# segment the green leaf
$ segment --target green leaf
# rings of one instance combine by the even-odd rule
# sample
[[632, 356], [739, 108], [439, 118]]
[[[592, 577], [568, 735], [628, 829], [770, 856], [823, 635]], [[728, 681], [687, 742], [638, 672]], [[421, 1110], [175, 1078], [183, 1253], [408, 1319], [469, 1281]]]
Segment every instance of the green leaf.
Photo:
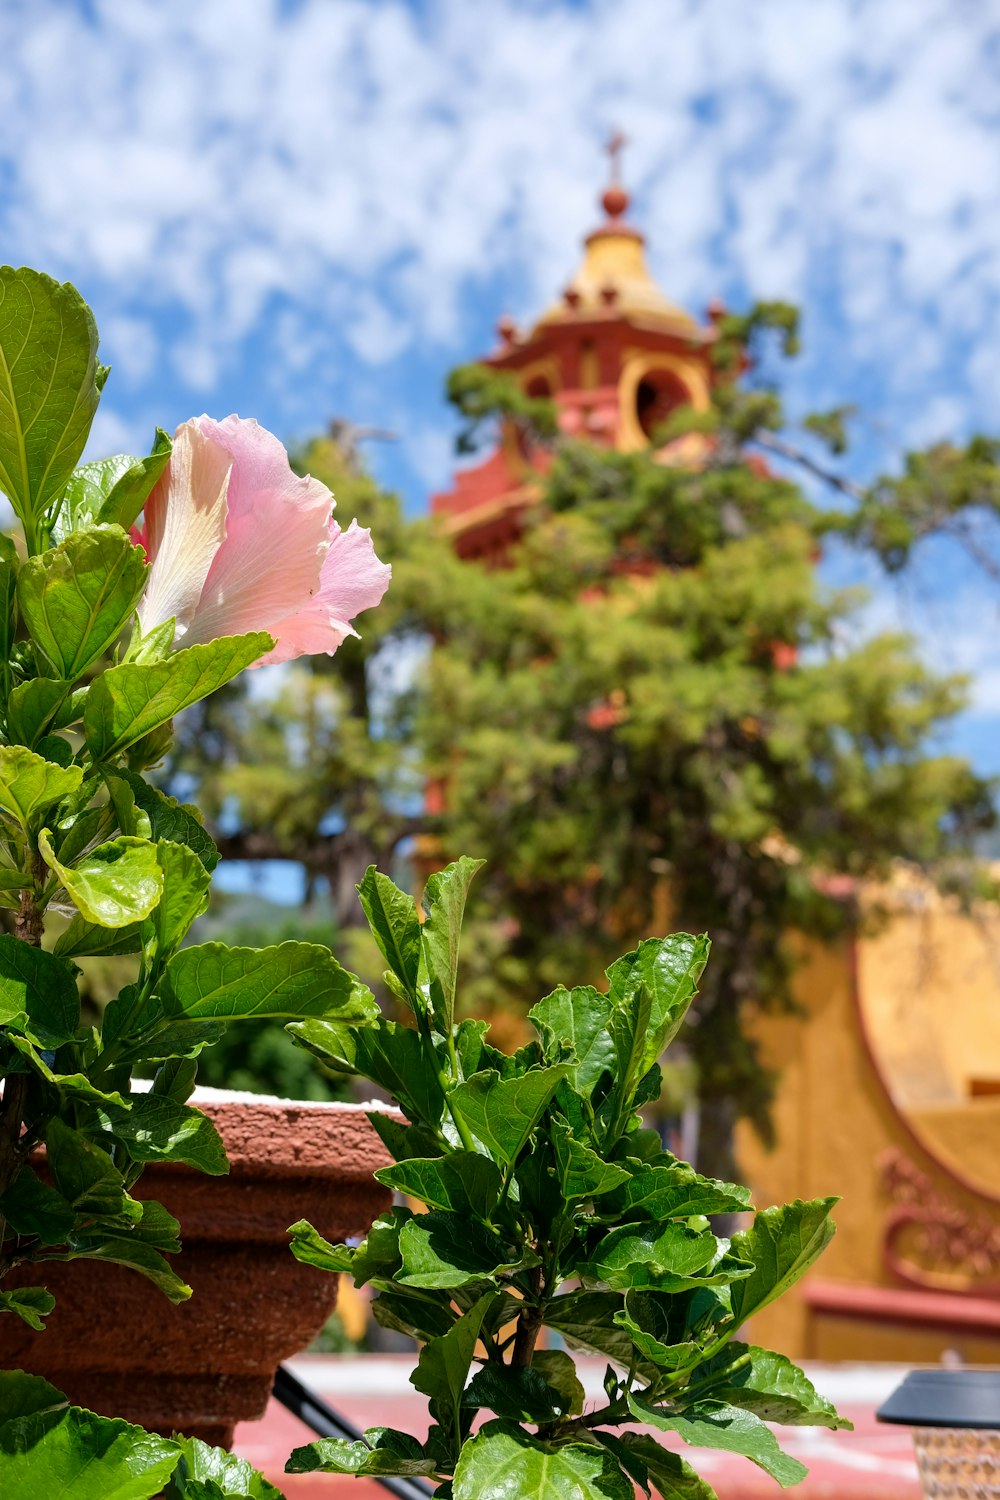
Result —
[[498, 1167], [487, 1157], [474, 1153], [461, 1151], [433, 1159], [410, 1158], [374, 1172], [377, 1180], [399, 1192], [419, 1199], [430, 1207], [462, 1213], [481, 1220], [489, 1220], [499, 1198], [503, 1185], [503, 1176]]
[[95, 523], [114, 524], [126, 530], [135, 522], [150, 492], [166, 466], [172, 451], [172, 441], [162, 429], [156, 428], [151, 454], [141, 458], [121, 454], [85, 463], [75, 468], [66, 487], [60, 532], [88, 529]]
[[680, 933], [661, 939], [648, 939], [607, 969], [612, 1007], [611, 1032], [617, 1056], [618, 1088], [622, 1097], [630, 1098], [637, 1084], [676, 1034], [696, 993], [697, 982], [707, 962], [710, 945], [707, 937]]
[[735, 1276], [749, 1274], [753, 1267], [727, 1257], [716, 1261], [720, 1242], [707, 1230], [693, 1230], [683, 1223], [670, 1222], [663, 1224], [622, 1226], [609, 1232], [591, 1252], [589, 1260], [578, 1268], [582, 1277], [620, 1291], [634, 1286], [670, 1291], [680, 1291], [698, 1285], [725, 1284]]
[[498, 1161], [509, 1167], [513, 1164], [545, 1110], [556, 1088], [570, 1070], [566, 1064], [554, 1067], [535, 1069], [520, 1077], [504, 1080], [493, 1069], [478, 1073], [451, 1091], [448, 1097], [450, 1106]]
[[290, 1245], [291, 1253], [298, 1261], [332, 1273], [351, 1272], [357, 1250], [344, 1244], [331, 1244], [307, 1221], [302, 1219], [290, 1226], [288, 1232], [292, 1237]]
[[35, 1331], [45, 1331], [44, 1317], [51, 1313], [55, 1305], [55, 1297], [43, 1287], [28, 1287], [5, 1292], [0, 1291], [0, 1311], [12, 1312]]
[[625, 1368], [629, 1367], [633, 1354], [633, 1342], [627, 1331], [614, 1321], [625, 1305], [622, 1296], [613, 1292], [576, 1291], [559, 1295], [550, 1302], [546, 1314], [546, 1325], [562, 1335], [570, 1348], [599, 1353]]
[[410, 1118], [437, 1126], [445, 1112], [445, 1100], [433, 1051], [429, 1043], [413, 1029], [379, 1018], [376, 1025], [362, 1027], [315, 1020], [287, 1027], [289, 1033], [331, 1066], [358, 1073], [381, 1086], [396, 1100]]
[[712, 1373], [712, 1366], [702, 1366], [696, 1374], [703, 1399], [745, 1408], [766, 1422], [853, 1430], [853, 1423], [839, 1416], [831, 1402], [819, 1395], [804, 1372], [782, 1354], [732, 1341], [714, 1363], [718, 1370], [717, 1383], [706, 1384]]
[[104, 927], [121, 928], [147, 917], [159, 901], [163, 888], [163, 871], [158, 861], [156, 846], [145, 839], [121, 836], [97, 847], [70, 868], [61, 863], [54, 853], [49, 830], [42, 829], [38, 841], [39, 851], [46, 863], [58, 877], [73, 902], [87, 921]]
[[173, 1303], [183, 1302], [191, 1296], [191, 1288], [180, 1279], [160, 1252], [136, 1236], [104, 1233], [96, 1229], [92, 1233], [75, 1234], [69, 1238], [70, 1252], [40, 1257], [46, 1259], [69, 1260], [83, 1258], [99, 1260], [119, 1264], [143, 1274]]
[[734, 1406], [692, 1407], [682, 1415], [650, 1404], [629, 1393], [627, 1398], [630, 1410], [637, 1420], [663, 1430], [677, 1432], [689, 1445], [740, 1454], [758, 1465], [784, 1488], [800, 1482], [809, 1473], [805, 1466], [781, 1450], [771, 1430], [753, 1413]]
[[36, 1045], [17, 1032], [9, 1031], [6, 1040], [27, 1059], [30, 1069], [36, 1072], [68, 1100], [77, 1100], [91, 1104], [124, 1106], [124, 1101], [118, 1092], [98, 1088], [82, 1073], [67, 1074], [55, 1073], [45, 1060], [52, 1052], [39, 1051]]
[[137, 922], [118, 928], [108, 928], [88, 921], [77, 911], [66, 929], [57, 939], [53, 946], [53, 954], [63, 958], [74, 958], [82, 956], [101, 956], [108, 957], [128, 955], [140, 952], [142, 948], [142, 925]]
[[144, 940], [155, 943], [157, 955], [162, 959], [177, 948], [193, 923], [207, 908], [211, 875], [194, 852], [183, 844], [159, 840], [155, 845], [157, 860], [162, 871], [163, 889], [158, 905], [142, 925]]
[[108, 1155], [58, 1118], [49, 1121], [46, 1132], [47, 1163], [56, 1189], [77, 1212], [102, 1217], [117, 1215], [123, 1211], [124, 1180]]
[[88, 695], [84, 716], [84, 731], [88, 747], [95, 760], [106, 760], [133, 745], [186, 708], [215, 691], [272, 648], [274, 638], [263, 632], [223, 638], [176, 652], [165, 661], [149, 664], [128, 663], [109, 669], [95, 681]]
[[320, 945], [291, 941], [257, 950], [211, 943], [184, 948], [169, 959], [159, 998], [165, 1015], [172, 1020], [199, 1021], [232, 1021], [245, 1018], [290, 1018], [334, 1016], [362, 1024], [377, 1012], [373, 1002], [360, 993], [356, 979], [338, 964], [328, 948]]
[[454, 1473], [453, 1500], [521, 1500], [530, 1496], [532, 1500], [634, 1500], [634, 1489], [606, 1449], [590, 1444], [570, 1444], [558, 1447], [528, 1436], [520, 1429], [500, 1420], [486, 1424], [464, 1447]]
[[420, 951], [420, 987], [429, 1003], [431, 1017], [436, 1027], [443, 1035], [450, 1036], [454, 1022], [455, 996], [461, 932], [465, 906], [472, 879], [485, 862], [463, 856], [442, 871], [433, 873], [427, 878], [422, 904], [427, 917], [419, 931]]
[[25, 1417], [56, 1412], [66, 1408], [68, 1404], [66, 1396], [41, 1377], [19, 1370], [0, 1370], [0, 1425]]
[[5, 1421], [0, 1428], [0, 1490], [5, 1500], [40, 1500], [44, 1497], [72, 1496], [72, 1500], [149, 1500], [160, 1492], [177, 1462], [178, 1444], [117, 1419], [109, 1419], [79, 1408], [65, 1407], [61, 1413], [42, 1412]]
[[433, 1210], [415, 1217], [402, 1228], [398, 1244], [404, 1267], [397, 1277], [399, 1285], [432, 1288], [456, 1288], [488, 1280], [501, 1272], [539, 1263], [536, 1256], [528, 1249], [513, 1254], [498, 1234], [462, 1215]]
[[703, 1177], [687, 1164], [679, 1162], [666, 1165], [645, 1165], [639, 1168], [613, 1197], [608, 1207], [624, 1221], [638, 1218], [659, 1221], [671, 1218], [686, 1218], [696, 1215], [742, 1212], [750, 1207], [750, 1190], [739, 1185]]
[[456, 1428], [464, 1391], [476, 1346], [485, 1317], [493, 1301], [494, 1294], [488, 1291], [443, 1335], [426, 1343], [421, 1350], [410, 1380], [415, 1389], [429, 1397], [431, 1415], [447, 1432]]
[[153, 1080], [152, 1091], [155, 1095], [171, 1099], [178, 1103], [185, 1103], [193, 1090], [197, 1079], [198, 1065], [196, 1059], [188, 1058], [166, 1060], [158, 1069]]
[[[88, 688], [72, 689], [72, 684], [47, 677], [38, 677], [19, 684], [11, 693], [8, 704], [8, 729], [10, 738], [43, 754], [42, 739], [50, 741], [54, 732], [72, 723], [81, 716]], [[64, 750], [70, 747], [63, 741]]]
[[828, 1217], [838, 1198], [829, 1197], [808, 1201], [798, 1200], [758, 1212], [751, 1227], [732, 1236], [731, 1248], [733, 1253], [752, 1263], [755, 1268], [752, 1275], [732, 1288], [732, 1310], [737, 1326], [781, 1295], [809, 1268], [833, 1237], [835, 1227]]
[[74, 287], [27, 268], [0, 267], [0, 485], [31, 538], [35, 536], [35, 521], [54, 508], [85, 445], [99, 398], [96, 327], [89, 308]]
[[373, 864], [367, 870], [357, 888], [363, 910], [376, 943], [393, 973], [398, 979], [408, 997], [412, 998], [416, 992], [421, 950], [421, 926], [414, 899], [399, 889], [388, 876], [380, 873]]
[[63, 768], [20, 746], [2, 746], [0, 750], [0, 810], [19, 823], [25, 831], [38, 824], [51, 806], [79, 788], [83, 779], [82, 768], [75, 766]]
[[451, 1305], [450, 1293], [446, 1290], [436, 1297], [424, 1290], [410, 1292], [406, 1288], [393, 1286], [391, 1290], [382, 1290], [372, 1303], [372, 1312], [380, 1326], [399, 1332], [422, 1343], [446, 1333], [455, 1321], [457, 1316]]
[[435, 1460], [424, 1455], [422, 1445], [407, 1434], [388, 1428], [372, 1428], [365, 1432], [365, 1441], [350, 1441], [343, 1439], [323, 1439], [294, 1450], [285, 1466], [288, 1473], [327, 1472], [359, 1476], [398, 1475], [435, 1475], [437, 1468]]
[[0, 1199], [0, 1214], [16, 1235], [37, 1237], [42, 1244], [61, 1244], [76, 1224], [77, 1212], [57, 1190], [41, 1180], [31, 1167], [23, 1166], [6, 1192]]
[[225, 1175], [230, 1168], [221, 1137], [212, 1121], [198, 1109], [154, 1093], [132, 1095], [128, 1110], [108, 1110], [106, 1117], [115, 1137], [124, 1142], [133, 1160], [145, 1162], [164, 1160], [184, 1163], [210, 1175]]
[[248, 1460], [221, 1448], [211, 1446], [196, 1438], [180, 1438], [183, 1452], [175, 1473], [165, 1491], [165, 1500], [194, 1500], [203, 1486], [214, 1496], [231, 1497], [235, 1500], [282, 1500], [281, 1492], [259, 1473]]
[[575, 1363], [569, 1354], [560, 1349], [541, 1349], [534, 1352], [531, 1367], [541, 1373], [549, 1386], [561, 1396], [561, 1410], [569, 1416], [582, 1412], [585, 1400], [585, 1390], [578, 1376]]
[[542, 1040], [547, 1060], [552, 1061], [563, 1046], [571, 1048], [576, 1061], [567, 1079], [571, 1088], [588, 1099], [604, 1075], [614, 1069], [615, 1047], [608, 1029], [613, 1009], [612, 998], [586, 985], [569, 990], [561, 986], [533, 1007], [528, 1016]]
[[432, 1158], [439, 1149], [438, 1139], [432, 1130], [418, 1125], [405, 1125], [383, 1110], [375, 1109], [367, 1113], [367, 1117], [394, 1160], [398, 1162], [417, 1157]]
[[[637, 1349], [658, 1369], [675, 1370], [694, 1361], [699, 1353], [699, 1344], [692, 1339], [692, 1298], [679, 1295], [664, 1295], [632, 1289], [626, 1293], [624, 1309], [615, 1314], [615, 1321], [629, 1333]], [[717, 1307], [721, 1316], [725, 1309], [721, 1302], [707, 1305]], [[712, 1295], [703, 1292], [694, 1294], [700, 1298]]]
[[72, 1040], [80, 1022], [80, 998], [74, 973], [66, 963], [54, 955], [7, 934], [0, 936], [0, 1021], [21, 1014], [26, 1015], [26, 1033], [44, 1049], [54, 1049]]
[[462, 1405], [475, 1409], [487, 1409], [499, 1417], [515, 1422], [544, 1423], [569, 1415], [571, 1402], [569, 1398], [549, 1384], [537, 1364], [521, 1367], [489, 1361], [475, 1373], [463, 1392]]
[[553, 1120], [550, 1129], [556, 1162], [557, 1178], [563, 1199], [567, 1202], [600, 1195], [609, 1192], [631, 1179], [627, 1169], [605, 1161], [595, 1152], [573, 1137], [568, 1125], [559, 1120]]
[[691, 1467], [684, 1459], [664, 1447], [648, 1434], [626, 1433], [609, 1443], [610, 1435], [598, 1431], [594, 1435], [620, 1455], [620, 1461], [639, 1464], [647, 1480], [651, 1481], [664, 1500], [718, 1500], [716, 1493]]
[[166, 841], [185, 845], [195, 853], [209, 872], [214, 871], [219, 861], [218, 851], [210, 835], [203, 825], [197, 808], [180, 802], [147, 783], [143, 777], [123, 769], [117, 769], [113, 776], [124, 782], [131, 791], [136, 806], [148, 816], [150, 824], [150, 837], [156, 841]]
[[19, 570], [17, 589], [21, 613], [32, 638], [60, 678], [74, 683], [109, 650], [132, 616], [146, 585], [147, 573], [144, 554], [119, 527], [99, 527], [83, 532], [72, 532], [58, 547], [28, 559]]

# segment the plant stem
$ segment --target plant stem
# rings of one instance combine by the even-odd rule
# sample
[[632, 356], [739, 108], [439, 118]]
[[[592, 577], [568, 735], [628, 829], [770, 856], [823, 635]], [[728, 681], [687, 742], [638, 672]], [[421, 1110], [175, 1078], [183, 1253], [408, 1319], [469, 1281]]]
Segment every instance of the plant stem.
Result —
[[[0, 1195], [8, 1190], [20, 1170], [22, 1157], [20, 1145], [24, 1113], [28, 1099], [30, 1080], [26, 1073], [10, 1073], [5, 1077], [3, 1096], [0, 1102]], [[43, 927], [43, 913], [36, 901], [36, 888], [33, 884], [21, 890], [19, 908], [15, 918], [15, 937], [35, 947], [40, 947]], [[36, 851], [33, 857], [31, 875], [37, 878], [41, 861]]]
[[[544, 1310], [540, 1302], [532, 1302], [522, 1308], [519, 1314], [516, 1334], [511, 1359], [512, 1366], [525, 1367], [530, 1366], [539, 1333], [543, 1324]], [[536, 1267], [528, 1274], [536, 1297], [541, 1297], [542, 1289], [541, 1269]]]

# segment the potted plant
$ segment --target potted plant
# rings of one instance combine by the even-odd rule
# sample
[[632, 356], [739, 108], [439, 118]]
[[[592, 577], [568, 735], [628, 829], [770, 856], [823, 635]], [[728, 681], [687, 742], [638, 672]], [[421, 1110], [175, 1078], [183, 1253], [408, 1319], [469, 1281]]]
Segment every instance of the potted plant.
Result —
[[[173, 441], [159, 431], [149, 456], [80, 462], [108, 370], [98, 362], [95, 320], [77, 291], [28, 268], [0, 270], [0, 483], [19, 525], [0, 539], [0, 906], [6, 913], [0, 940], [0, 1362], [56, 1377], [74, 1399], [223, 1438], [236, 1419], [262, 1409], [277, 1360], [301, 1345], [329, 1310], [333, 1290], [316, 1274], [291, 1282], [283, 1229], [296, 1204], [309, 1198], [347, 1232], [363, 1231], [386, 1191], [370, 1181], [377, 1143], [357, 1111], [320, 1110], [306, 1126], [301, 1108], [191, 1102], [200, 1053], [244, 1017], [353, 1019], [360, 1027], [376, 1013], [371, 995], [319, 944], [288, 942], [260, 949], [208, 943], [184, 947], [190, 925], [206, 906], [217, 852], [195, 809], [165, 796], [146, 778], [170, 747], [173, 716], [251, 667], [339, 647], [355, 614], [378, 603], [389, 579], [366, 530], [336, 526], [328, 489], [292, 473], [282, 445], [253, 421], [198, 419], [182, 424]], [[125, 954], [134, 974], [95, 1024], [82, 1024], [76, 959]], [[3, 1414], [43, 1427], [55, 1408], [62, 1442], [68, 1419], [50, 1384], [7, 1381]], [[186, 1281], [172, 1263], [179, 1246], [178, 1208], [191, 1227]], [[46, 931], [53, 912], [62, 914], [57, 939]], [[158, 1195], [142, 1177], [150, 1166], [158, 1173]]]
[[[375, 1289], [374, 1315], [382, 1325], [410, 1334], [421, 1346], [411, 1383], [428, 1397], [432, 1424], [425, 1440], [380, 1426], [359, 1442], [323, 1438], [291, 1455], [290, 1472], [433, 1476], [447, 1500], [495, 1500], [531, 1496], [586, 1500], [631, 1500], [636, 1485], [670, 1500], [714, 1500], [710, 1486], [652, 1434], [663, 1430], [693, 1445], [743, 1454], [785, 1487], [805, 1477], [805, 1467], [781, 1450], [767, 1422], [849, 1428], [791, 1360], [740, 1339], [741, 1327], [803, 1275], [832, 1237], [831, 1197], [753, 1211], [745, 1187], [703, 1177], [665, 1150], [657, 1132], [644, 1127], [640, 1109], [660, 1094], [660, 1057], [680, 1027], [709, 954], [708, 940], [686, 934], [645, 941], [607, 969], [607, 988], [557, 988], [530, 1011], [536, 1038], [510, 1056], [491, 1046], [484, 1021], [462, 1018], [457, 1002], [459, 940], [467, 891], [479, 862], [464, 858], [427, 880], [422, 922], [413, 899], [372, 868], [358, 888], [371, 931], [389, 967], [384, 981], [411, 1013], [412, 1027], [381, 1018], [363, 1027], [335, 1018], [295, 1021], [288, 1029], [330, 1065], [376, 1082], [397, 1100], [406, 1120], [370, 1116], [394, 1162], [375, 1175], [407, 1200], [378, 1217], [361, 1246], [334, 1245], [305, 1220], [291, 1226], [296, 1258]], [[605, 1356], [604, 1403], [588, 1411], [569, 1348]], [[753, 1215], [730, 1240], [713, 1232], [712, 1215]]]

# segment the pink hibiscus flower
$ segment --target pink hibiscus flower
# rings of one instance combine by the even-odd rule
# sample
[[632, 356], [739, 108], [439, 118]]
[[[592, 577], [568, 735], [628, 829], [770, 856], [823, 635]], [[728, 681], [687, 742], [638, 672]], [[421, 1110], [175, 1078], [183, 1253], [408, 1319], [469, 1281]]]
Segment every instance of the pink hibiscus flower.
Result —
[[176, 620], [175, 644], [187, 646], [231, 635], [266, 629], [277, 643], [255, 666], [291, 660], [303, 654], [334, 653], [347, 635], [357, 635], [350, 622], [357, 614], [380, 603], [392, 571], [376, 557], [369, 531], [353, 521], [345, 532], [332, 520], [333, 496], [318, 479], [293, 475], [282, 443], [258, 424], [232, 415], [219, 423], [203, 415], [178, 427], [171, 460], [146, 502], [143, 528], [135, 537], [148, 551], [149, 581], [138, 611], [143, 635], [172, 617]]

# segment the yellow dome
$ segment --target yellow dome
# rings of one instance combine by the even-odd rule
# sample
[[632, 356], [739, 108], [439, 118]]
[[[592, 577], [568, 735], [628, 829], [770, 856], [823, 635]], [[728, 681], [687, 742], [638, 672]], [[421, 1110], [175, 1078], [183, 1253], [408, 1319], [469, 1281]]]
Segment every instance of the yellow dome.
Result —
[[612, 217], [607, 224], [588, 235], [583, 263], [568, 285], [562, 300], [547, 310], [538, 321], [536, 328], [581, 317], [605, 316], [668, 327], [685, 337], [701, 338], [701, 330], [691, 316], [667, 298], [653, 280], [646, 265], [643, 237], [638, 231]]

